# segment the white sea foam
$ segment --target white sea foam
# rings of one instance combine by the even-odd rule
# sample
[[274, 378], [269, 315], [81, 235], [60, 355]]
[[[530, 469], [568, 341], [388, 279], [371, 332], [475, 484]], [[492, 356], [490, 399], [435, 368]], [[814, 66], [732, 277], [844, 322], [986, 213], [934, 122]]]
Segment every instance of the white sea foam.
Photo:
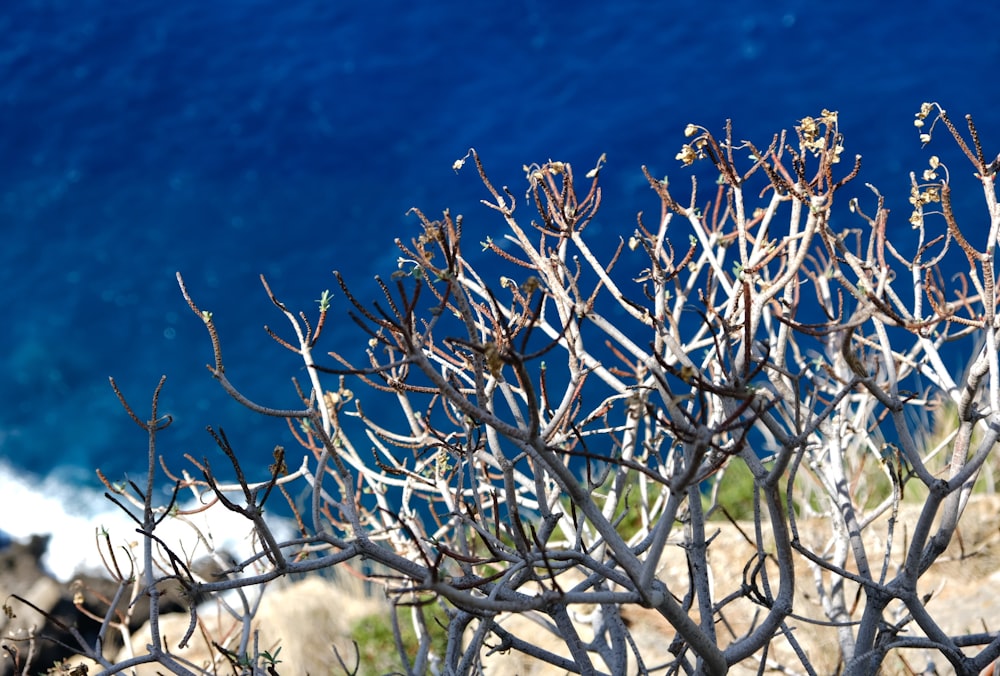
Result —
[[[136, 523], [103, 496], [103, 491], [93, 488], [81, 488], [78, 481], [49, 477], [41, 479], [18, 472], [0, 459], [0, 530], [13, 539], [23, 541], [34, 535], [50, 535], [51, 539], [43, 564], [58, 578], [65, 581], [82, 572], [99, 572], [104, 570], [97, 543], [99, 533], [107, 530], [113, 546], [120, 547], [141, 541]], [[203, 512], [181, 518], [166, 518], [155, 532], [181, 556], [193, 560], [208, 555], [209, 550], [199, 533], [216, 547], [239, 557], [249, 555], [252, 549], [250, 524], [246, 519], [227, 510], [219, 503]], [[181, 504], [182, 510], [192, 509], [198, 504], [190, 500]], [[288, 532], [287, 524], [275, 523], [276, 530]], [[137, 548], [134, 555], [141, 558], [141, 551]]]

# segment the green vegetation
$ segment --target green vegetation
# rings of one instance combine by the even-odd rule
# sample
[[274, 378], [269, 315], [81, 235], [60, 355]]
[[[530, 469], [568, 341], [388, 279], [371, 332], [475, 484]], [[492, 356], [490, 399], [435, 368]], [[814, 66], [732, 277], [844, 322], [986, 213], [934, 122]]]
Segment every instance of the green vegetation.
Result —
[[[348, 667], [358, 666], [355, 676], [375, 676], [388, 673], [406, 673], [396, 649], [391, 617], [387, 614], [374, 614], [362, 618], [351, 627], [351, 635], [357, 647], [357, 655], [342, 655]], [[448, 617], [437, 604], [429, 604], [422, 607], [434, 654], [443, 655], [446, 649]], [[417, 652], [419, 641], [411, 623], [405, 616], [409, 614], [407, 608], [400, 608], [400, 631], [407, 655], [412, 658]], [[337, 666], [331, 673], [343, 673]]]

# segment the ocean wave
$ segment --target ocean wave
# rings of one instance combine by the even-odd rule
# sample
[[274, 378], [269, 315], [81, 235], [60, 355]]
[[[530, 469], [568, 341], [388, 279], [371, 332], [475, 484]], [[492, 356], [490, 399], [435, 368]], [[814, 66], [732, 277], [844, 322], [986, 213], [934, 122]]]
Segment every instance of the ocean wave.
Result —
[[[70, 475], [39, 477], [15, 470], [9, 463], [0, 459], [0, 514], [4, 515], [0, 528], [0, 545], [11, 540], [24, 541], [34, 535], [47, 535], [50, 539], [42, 564], [58, 580], [67, 581], [82, 573], [103, 573], [106, 569], [100, 550], [107, 552], [107, 541], [115, 549], [120, 565], [127, 566], [126, 550], [139, 561], [142, 557], [141, 540], [137, 522], [106, 498], [103, 491], [83, 485]], [[228, 510], [219, 503], [208, 502], [193, 496], [188, 499], [182, 497], [177, 515], [166, 518], [156, 529], [156, 535], [176, 553], [191, 561], [210, 556], [212, 548], [240, 559], [254, 552], [252, 524], [243, 517]], [[276, 518], [270, 522], [279, 538], [292, 533], [290, 522]], [[132, 513], [141, 515], [141, 511], [132, 506]], [[162, 503], [169, 501], [169, 495], [163, 495]]]

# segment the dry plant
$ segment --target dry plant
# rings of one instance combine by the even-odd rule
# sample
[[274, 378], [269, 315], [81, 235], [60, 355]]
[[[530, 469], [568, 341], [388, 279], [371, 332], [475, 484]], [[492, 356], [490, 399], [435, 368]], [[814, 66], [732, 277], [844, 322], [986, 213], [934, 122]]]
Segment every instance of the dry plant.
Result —
[[[873, 188], [861, 199], [841, 196], [861, 162], [840, 164], [843, 144], [836, 113], [825, 110], [760, 146], [690, 124], [678, 159], [685, 165], [711, 165], [718, 179], [707, 191], [695, 177], [681, 190], [645, 171], [661, 207], [655, 218], [643, 216], [612, 252], [595, 250], [586, 233], [601, 203], [600, 162], [580, 181], [569, 164], [551, 161], [526, 167], [526, 199], [493, 185], [475, 151], [455, 163], [456, 172], [471, 161], [489, 197], [482, 202], [506, 228], [467, 257], [461, 216], [430, 218], [415, 209], [420, 234], [397, 243], [402, 255], [390, 279], [375, 279], [382, 297], [367, 304], [338, 273], [340, 311], [324, 291], [316, 316], [293, 312], [263, 285], [291, 332], [267, 329], [278, 345], [299, 355], [307, 369], [289, 409], [249, 400], [228, 377], [212, 313], [199, 306], [178, 275], [184, 297], [208, 330], [214, 351], [211, 375], [241, 404], [262, 415], [283, 419], [306, 453], [296, 468], [280, 448], [270, 469], [244, 466], [222, 431], [213, 432], [238, 481], [224, 486], [206, 461], [176, 479], [176, 491], [191, 490], [244, 516], [253, 526], [259, 553], [210, 578], [197, 575], [190, 557], [157, 537], [157, 528], [177, 510], [153, 502], [157, 436], [169, 422], [153, 406], [148, 421], [120, 400], [150, 438], [147, 485], [108, 485], [110, 497], [132, 515], [143, 538], [137, 560], [108, 563], [124, 593], [149, 595], [152, 642], [145, 652], [115, 664], [98, 643], [78, 647], [112, 674], [149, 662], [173, 673], [276, 673], [287, 667], [253, 641], [254, 588], [300, 573], [366, 562], [393, 602], [396, 642], [406, 674], [479, 674], [486, 654], [510, 650], [571, 673], [724, 673], [739, 662], [786, 673], [818, 673], [796, 630], [809, 624], [840, 649], [838, 672], [875, 674], [890, 652], [931, 651], [958, 673], [977, 673], [1000, 655], [998, 634], [950, 635], [936, 621], [917, 585], [950, 543], [976, 480], [1000, 435], [1000, 381], [995, 254], [1000, 238], [1000, 214], [994, 184], [1000, 160], [987, 161], [971, 118], [961, 132], [938, 105], [925, 103], [915, 120], [923, 142], [942, 126], [972, 164], [987, 210], [959, 219], [952, 206], [952, 174], [936, 156], [913, 181], [908, 234], [890, 242], [884, 198]], [[240, 629], [231, 637], [216, 637], [216, 662], [196, 665], [175, 652], [201, 625], [193, 602], [188, 635], [165, 641], [157, 633], [159, 589], [170, 580], [192, 598], [241, 592], [225, 601]], [[724, 588], [713, 579], [713, 515], [725, 512], [717, 487], [736, 462], [752, 474], [752, 554], [734, 588]], [[325, 352], [318, 341], [334, 315], [359, 326], [364, 355]], [[658, 613], [670, 628], [657, 655], [643, 651], [627, 614], [639, 607]], [[958, 427], [933, 449], [917, 428], [930, 406], [952, 406]], [[283, 540], [264, 517], [264, 504], [281, 493], [294, 511], [300, 533]], [[904, 490], [927, 495], [912, 521], [900, 524]], [[413, 623], [420, 646], [408, 653], [400, 637], [402, 622]], [[665, 560], [680, 552], [687, 575], [663, 576]], [[956, 372], [941, 352], [965, 348], [966, 369]], [[803, 587], [820, 600], [818, 613], [798, 605]], [[959, 260], [964, 274], [946, 282], [941, 264]], [[360, 673], [350, 654], [330, 658], [347, 673]], [[299, 509], [288, 487], [305, 483], [309, 498]], [[507, 619], [520, 614], [535, 620], [530, 630], [513, 629]], [[885, 474], [891, 487], [877, 495], [871, 476]], [[812, 579], [795, 578], [796, 561], [812, 567]], [[874, 532], [889, 545], [875, 552], [865, 535]], [[431, 607], [448, 617], [446, 628], [429, 621]], [[542, 647], [542, 633], [556, 637], [560, 651]], [[445, 648], [430, 638], [444, 631]]]

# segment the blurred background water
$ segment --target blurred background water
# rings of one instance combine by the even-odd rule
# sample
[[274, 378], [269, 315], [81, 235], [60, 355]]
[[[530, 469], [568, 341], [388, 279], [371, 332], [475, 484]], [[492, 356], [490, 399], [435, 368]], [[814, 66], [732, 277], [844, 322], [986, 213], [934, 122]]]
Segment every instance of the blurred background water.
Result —
[[[475, 146], [496, 183], [523, 189], [523, 164], [557, 158], [588, 169], [605, 152], [604, 204], [592, 230], [613, 247], [633, 230], [636, 211], [659, 209], [639, 169], [646, 163], [655, 175], [683, 175], [675, 158], [689, 121], [718, 130], [731, 117], [738, 136], [766, 145], [772, 133], [825, 108], [839, 111], [849, 157], [863, 155], [862, 181], [878, 185], [895, 212], [890, 227], [902, 237], [908, 230], [909, 173], [927, 166], [911, 121], [923, 100], [937, 100], [957, 118], [973, 113], [988, 151], [1000, 151], [1000, 107], [994, 78], [1000, 63], [999, 10], [989, 3], [843, 2], [820, 4], [795, 0], [711, 2], [457, 2], [239, 0], [197, 1], [7, 0], [0, 11], [0, 261], [0, 531], [56, 530], [59, 514], [14, 503], [10, 486], [60, 493], [65, 510], [86, 510], [98, 466], [111, 478], [141, 475], [145, 467], [145, 436], [122, 412], [106, 381], [113, 375], [141, 414], [161, 373], [169, 375], [161, 406], [177, 419], [159, 449], [170, 458], [215, 452], [204, 425], [223, 425], [246, 460], [267, 462], [281, 432], [228, 399], [202, 367], [212, 358], [207, 336], [178, 293], [173, 273], [181, 270], [200, 305], [215, 312], [233, 381], [265, 404], [294, 406], [289, 378], [301, 372], [292, 355], [283, 356], [261, 329], [264, 323], [284, 327], [258, 286], [261, 272], [290, 307], [311, 309], [336, 268], [362, 289], [375, 273], [391, 274], [397, 253], [391, 239], [414, 232], [413, 205], [434, 216], [447, 207], [466, 216], [467, 237], [478, 242], [499, 225], [495, 215], [477, 204], [484, 193], [472, 171], [453, 172], [452, 163]], [[358, 331], [342, 315], [328, 326], [326, 347], [359, 355]], [[968, 218], [986, 218], [973, 194], [968, 196]]]

